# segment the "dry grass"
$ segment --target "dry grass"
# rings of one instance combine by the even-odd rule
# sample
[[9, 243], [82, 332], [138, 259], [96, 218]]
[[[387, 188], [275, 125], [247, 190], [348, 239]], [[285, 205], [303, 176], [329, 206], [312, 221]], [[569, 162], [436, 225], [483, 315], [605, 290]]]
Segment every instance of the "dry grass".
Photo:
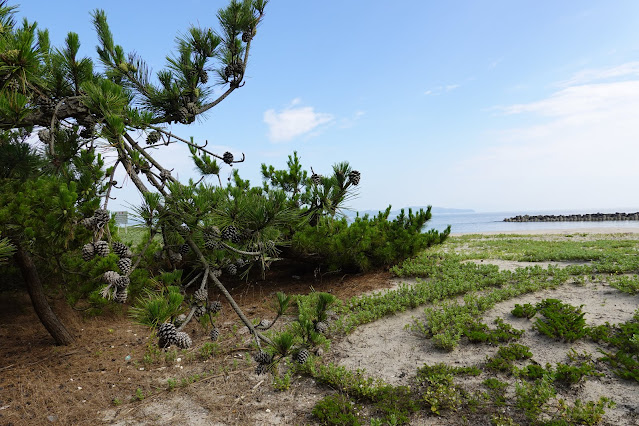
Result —
[[[255, 376], [247, 347], [250, 343], [249, 335], [238, 332], [240, 322], [226, 304], [217, 321], [222, 333], [218, 354], [205, 360], [200, 353], [200, 348], [209, 341], [206, 332], [197, 324], [188, 325], [188, 331], [193, 340], [193, 348], [186, 351], [159, 352], [153, 343], [155, 339], [148, 328], [134, 324], [124, 315], [107, 314], [102, 317], [87, 319], [61, 301], [52, 301], [54, 309], [77, 339], [73, 346], [57, 347], [35, 315], [25, 291], [0, 292], [0, 425], [27, 425], [54, 424], [84, 425], [100, 423], [127, 424], [124, 419], [135, 419], [142, 424], [210, 424], [217, 421], [226, 424], [244, 424], [265, 398], [264, 393], [272, 392], [269, 379], [261, 383], [267, 376]], [[389, 285], [387, 273], [377, 273], [353, 277], [327, 277], [322, 281], [314, 281], [312, 277], [291, 278], [291, 271], [273, 273], [263, 282], [234, 282], [230, 287], [237, 301], [251, 318], [270, 317], [268, 307], [276, 290], [292, 294], [308, 293], [313, 288], [318, 291], [330, 291], [344, 299], [360, 293]], [[182, 411], [172, 412], [176, 404], [197, 407], [192, 419]], [[183, 379], [188, 382], [197, 375], [205, 378], [187, 386], [179, 386]], [[179, 385], [173, 392], [169, 391], [168, 381], [171, 377]], [[302, 386], [303, 378], [291, 387]], [[299, 413], [301, 423], [306, 414]]]

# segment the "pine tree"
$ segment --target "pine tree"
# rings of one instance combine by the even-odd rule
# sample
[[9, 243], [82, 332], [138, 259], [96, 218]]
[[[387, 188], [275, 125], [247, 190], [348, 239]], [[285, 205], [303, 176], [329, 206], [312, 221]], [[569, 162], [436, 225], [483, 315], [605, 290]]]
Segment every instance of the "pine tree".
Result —
[[[145, 200], [139, 211], [154, 235], [161, 232], [167, 259], [175, 269], [184, 260], [179, 248], [186, 245], [191, 249], [191, 260], [197, 264], [206, 278], [220, 291], [250, 330], [260, 337], [221, 282], [219, 272], [234, 257], [258, 259], [263, 266], [269, 263], [268, 242], [278, 239], [279, 228], [293, 218], [277, 190], [264, 194], [249, 190], [238, 176], [224, 189], [219, 180], [218, 160], [229, 166], [244, 161], [244, 155], [237, 159], [230, 153], [213, 153], [204, 144], [173, 134], [167, 126], [172, 123], [189, 124], [244, 85], [244, 76], [251, 46], [268, 0], [232, 0], [218, 14], [220, 32], [193, 26], [182, 36], [177, 36], [175, 53], [168, 55], [166, 68], [152, 75], [142, 57], [136, 53], [126, 53], [111, 32], [105, 11], [95, 10], [92, 15], [99, 42], [97, 52], [101, 70], [97, 72], [93, 59], [78, 56], [80, 41], [77, 33], [68, 33], [63, 47], [55, 49], [50, 45], [48, 32], [27, 21], [19, 27], [14, 20], [15, 7], [0, 3], [0, 131], [13, 135], [37, 134], [45, 153], [44, 164], [26, 161], [20, 165], [27, 170], [3, 169], [3, 190], [7, 195], [12, 185], [28, 185], [31, 191], [39, 180], [32, 172], [50, 168], [62, 175], [80, 159], [93, 155], [97, 147], [108, 150], [117, 156], [115, 164], [107, 170], [105, 188], [100, 187], [102, 176], [93, 180], [89, 198], [73, 188], [67, 190], [65, 206], [56, 206], [72, 219], [60, 222], [61, 227], [80, 221], [94, 232], [94, 242], [101, 240], [104, 224], [95, 214], [90, 217], [88, 206], [96, 196], [102, 195], [104, 201], [100, 207], [106, 212], [116, 170], [122, 167]], [[158, 149], [173, 142], [188, 145], [196, 165], [204, 175], [218, 175], [219, 186], [180, 182], [156, 160], [147, 147]], [[20, 261], [32, 257], [20, 239], [30, 232], [27, 219], [11, 217], [12, 211], [4, 210], [10, 221], [19, 222], [17, 235], [12, 240], [17, 250], [14, 258], [26, 272], [37, 272], [35, 265]], [[202, 243], [206, 229], [212, 226], [236, 229], [231, 239], [218, 241], [225, 254], [222, 258], [207, 252]], [[210, 72], [227, 89], [216, 99], [211, 98]], [[12, 142], [2, 146], [5, 151], [24, 148], [24, 144]], [[85, 161], [81, 166], [95, 174], [98, 169]], [[126, 280], [136, 265], [127, 266]], [[138, 135], [145, 134], [143, 147]], [[112, 298], [117, 293], [104, 292]], [[27, 235], [37, 240], [39, 235]], [[62, 338], [58, 343], [70, 343]], [[42, 238], [38, 245], [46, 245]]]

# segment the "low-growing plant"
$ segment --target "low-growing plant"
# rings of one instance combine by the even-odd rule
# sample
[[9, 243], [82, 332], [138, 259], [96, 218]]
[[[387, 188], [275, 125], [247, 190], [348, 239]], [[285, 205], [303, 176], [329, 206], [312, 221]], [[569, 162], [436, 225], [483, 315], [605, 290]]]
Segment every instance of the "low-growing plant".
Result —
[[462, 403], [462, 393], [460, 388], [454, 384], [453, 377], [453, 369], [442, 364], [438, 364], [434, 366], [425, 366], [418, 369], [416, 381], [418, 392], [422, 401], [426, 403], [432, 413], [439, 415], [441, 409], [449, 409], [456, 410]]
[[360, 420], [357, 408], [353, 402], [345, 394], [335, 394], [325, 397], [317, 402], [312, 411], [313, 416], [317, 418], [321, 424], [328, 425], [359, 425], [363, 424]]
[[563, 303], [559, 300], [555, 299], [545, 299], [536, 306], [543, 318], [538, 318], [533, 325], [535, 329], [551, 338], [572, 342], [585, 336], [587, 333], [586, 323], [584, 317], [585, 313], [581, 311], [581, 307], [576, 307]]
[[505, 393], [508, 386], [508, 383], [499, 380], [495, 378], [488, 378], [481, 383], [488, 388], [488, 393], [493, 403], [494, 404], [499, 407], [505, 405], [506, 403]]
[[545, 368], [540, 365], [536, 364], [529, 364], [522, 368], [517, 370], [517, 376], [522, 377], [532, 380], [536, 380], [541, 378], [550, 371], [552, 371], [552, 367], [548, 364]]
[[145, 395], [141, 388], [137, 388], [134, 395], [133, 400], [135, 400], [142, 401], [145, 397]]
[[494, 357], [487, 357], [486, 368], [496, 371], [500, 371], [510, 373], [513, 371], [513, 366], [515, 361], [527, 359], [531, 358], [533, 355], [529, 347], [515, 343], [508, 344], [510, 345], [500, 347]]
[[206, 342], [200, 347], [199, 351], [200, 357], [205, 360], [214, 356], [218, 354], [220, 349], [218, 343], [214, 342]]
[[578, 399], [571, 405], [567, 405], [564, 400], [559, 400], [560, 413], [558, 418], [544, 424], [546, 425], [566, 426], [571, 425], [585, 425], [592, 426], [598, 424], [602, 419], [606, 408], [614, 408], [616, 404], [610, 398], [604, 397], [600, 397], [599, 401], [587, 401], [585, 403]]
[[609, 283], [613, 287], [625, 293], [632, 294], [637, 294], [639, 291], [639, 276], [635, 275], [630, 276], [623, 276], [612, 278]]
[[547, 374], [543, 377], [533, 382], [520, 381], [516, 383], [516, 407], [522, 410], [527, 418], [532, 421], [536, 421], [541, 413], [546, 409], [546, 405], [550, 398], [555, 397], [556, 391], [552, 383], [552, 378], [550, 374]]
[[283, 375], [279, 374], [273, 374], [273, 380], [272, 384], [273, 388], [277, 391], [285, 391], [290, 389], [292, 374], [292, 370], [288, 369]]
[[506, 323], [499, 317], [495, 319], [496, 327], [497, 328], [491, 329], [486, 325], [477, 320], [474, 320], [465, 325], [464, 336], [465, 334], [472, 343], [484, 343], [497, 344], [519, 339], [524, 334], [524, 330], [520, 330], [513, 328], [510, 324]]
[[557, 363], [555, 367], [554, 375], [554, 381], [571, 385], [579, 383], [585, 376], [591, 376], [598, 375], [596, 372], [592, 363], [584, 363], [580, 365], [570, 365], [562, 363]]
[[613, 332], [613, 328], [607, 321], [606, 323], [598, 326], [587, 327], [587, 334], [590, 339], [596, 342], [608, 342]]
[[533, 305], [529, 303], [523, 304], [525, 305], [515, 304], [514, 308], [511, 312], [513, 316], [520, 318], [525, 318], [529, 319], [535, 316], [537, 312], [537, 308]]

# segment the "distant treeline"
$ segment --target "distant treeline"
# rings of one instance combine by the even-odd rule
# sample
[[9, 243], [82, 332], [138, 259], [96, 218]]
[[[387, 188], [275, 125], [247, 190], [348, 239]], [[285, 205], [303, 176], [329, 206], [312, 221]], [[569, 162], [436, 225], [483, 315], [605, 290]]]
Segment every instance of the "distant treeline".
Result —
[[633, 213], [618, 213], [605, 213], [583, 214], [561, 215], [520, 215], [513, 217], [504, 219], [503, 222], [583, 222], [606, 221], [620, 221], [639, 220], [639, 212]]

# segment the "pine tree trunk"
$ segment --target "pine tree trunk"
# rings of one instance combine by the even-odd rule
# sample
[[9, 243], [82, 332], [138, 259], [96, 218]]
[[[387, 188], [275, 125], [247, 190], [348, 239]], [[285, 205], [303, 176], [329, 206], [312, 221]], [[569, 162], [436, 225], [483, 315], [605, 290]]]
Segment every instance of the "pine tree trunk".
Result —
[[52, 310], [46, 298], [38, 273], [37, 269], [30, 256], [19, 244], [16, 244], [16, 250], [14, 257], [18, 265], [24, 280], [34, 308], [40, 320], [50, 334], [54, 339], [57, 345], [69, 345], [75, 340]]

